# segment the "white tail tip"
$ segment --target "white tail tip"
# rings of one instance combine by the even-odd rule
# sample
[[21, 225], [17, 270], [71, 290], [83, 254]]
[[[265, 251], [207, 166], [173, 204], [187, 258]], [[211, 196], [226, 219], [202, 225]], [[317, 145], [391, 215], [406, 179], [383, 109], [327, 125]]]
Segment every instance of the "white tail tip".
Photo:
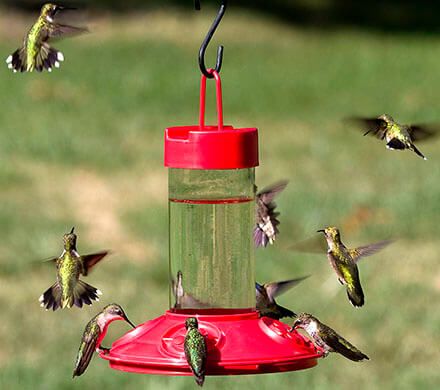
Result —
[[98, 288], [96, 292], [97, 294], [98, 295], [100, 296], [104, 294], [102, 293]]
[[10, 64], [11, 63], [13, 58], [12, 55], [9, 55], [6, 60], [6, 63]]
[[57, 56], [58, 61], [62, 61], [60, 62], [64, 61], [64, 56], [62, 52], [58, 52], [57, 55]]

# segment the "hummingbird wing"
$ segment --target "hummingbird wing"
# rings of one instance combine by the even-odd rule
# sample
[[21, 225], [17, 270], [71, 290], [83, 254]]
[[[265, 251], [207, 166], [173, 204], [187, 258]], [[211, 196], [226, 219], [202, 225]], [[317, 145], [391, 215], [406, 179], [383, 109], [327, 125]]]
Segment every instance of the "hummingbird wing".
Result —
[[363, 127], [363, 131], [367, 131], [363, 135], [371, 134], [375, 136], [380, 139], [384, 139], [386, 132], [387, 128], [387, 124], [385, 120], [377, 118], [352, 117], [352, 118], [347, 119], [351, 122], [353, 122]]
[[277, 227], [280, 223], [277, 217], [279, 213], [275, 211], [276, 206], [274, 199], [280, 192], [284, 190], [288, 183], [288, 181], [281, 181], [269, 187], [267, 187], [258, 193], [256, 197], [256, 225], [254, 229], [254, 242], [256, 247], [266, 247], [268, 243], [273, 243], [274, 240], [279, 231]]
[[331, 328], [321, 323], [321, 327], [320, 336], [323, 340], [333, 351], [341, 354], [345, 357], [353, 361], [369, 360], [368, 356], [364, 354], [358, 349], [337, 333]]
[[297, 242], [289, 246], [288, 249], [299, 252], [308, 253], [314, 253], [319, 254], [326, 253], [328, 247], [325, 239], [317, 235], [313, 236]]
[[90, 362], [96, 347], [100, 332], [98, 325], [95, 323], [93, 318], [87, 325], [84, 331], [78, 352], [74, 370], [73, 373], [73, 377], [82, 375], [87, 368]]
[[58, 24], [53, 24], [53, 28], [50, 29], [49, 34], [49, 38], [53, 40], [54, 39], [58, 39], [66, 37], [69, 37], [90, 32], [87, 28], [71, 26], [69, 25], [62, 24], [56, 23]]
[[272, 185], [264, 188], [264, 189], [257, 193], [257, 197], [262, 200], [263, 203], [267, 205], [268, 204], [274, 201], [275, 197], [281, 192], [285, 189], [288, 184], [288, 180], [283, 180]]
[[104, 251], [96, 253], [80, 256], [83, 264], [83, 270], [82, 275], [87, 276], [89, 271], [100, 261], [110, 252], [108, 251]]
[[413, 142], [414, 141], [419, 141], [427, 139], [437, 135], [438, 132], [439, 131], [432, 126], [422, 125], [410, 125], [408, 131]]
[[361, 258], [373, 255], [374, 254], [387, 246], [394, 241], [392, 240], [386, 240], [363, 246], [353, 249], [349, 250], [350, 255], [355, 262], [357, 263]]
[[268, 299], [269, 297], [270, 302], [274, 302], [275, 297], [277, 297], [298, 284], [302, 281], [311, 276], [309, 275], [303, 277], [289, 280], [264, 284], [264, 287], [267, 293]]

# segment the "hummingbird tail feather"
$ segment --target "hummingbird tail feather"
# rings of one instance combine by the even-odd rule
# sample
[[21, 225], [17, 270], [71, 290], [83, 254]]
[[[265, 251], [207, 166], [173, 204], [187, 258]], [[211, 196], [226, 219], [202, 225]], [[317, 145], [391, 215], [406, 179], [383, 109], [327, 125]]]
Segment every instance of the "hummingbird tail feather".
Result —
[[202, 387], [204, 383], [205, 378], [204, 374], [198, 375], [195, 374], [195, 380], [197, 384], [197, 385]]
[[298, 315], [292, 311], [282, 306], [278, 305], [277, 305], [278, 307], [277, 308], [280, 315], [279, 319], [280, 318], [288, 317], [293, 318], [294, 318]]
[[78, 280], [73, 292], [73, 302], [77, 307], [81, 308], [84, 304], [91, 305], [93, 300], [99, 301], [99, 297], [102, 293], [94, 287], [80, 280]]
[[47, 42], [43, 43], [39, 52], [36, 57], [35, 62], [35, 69], [40, 73], [44, 68], [50, 72], [52, 71], [53, 67], [59, 68], [62, 61], [64, 61], [64, 55], [59, 51], [52, 47], [51, 47]]
[[61, 289], [58, 283], [59, 282], [56, 282], [50, 287], [41, 295], [39, 299], [41, 307], [45, 307], [47, 311], [48, 310], [52, 309], [54, 311], [61, 307], [62, 305], [61, 301], [62, 299]]
[[264, 232], [260, 227], [261, 226], [255, 226], [253, 235], [255, 247], [266, 247], [269, 242], [267, 235]]
[[26, 59], [26, 55], [24, 47], [18, 48], [15, 52], [8, 56], [6, 60], [9, 69], [11, 69], [14, 73], [19, 72], [24, 72], [27, 68]]
[[425, 160], [427, 160], [425, 156], [418, 150], [414, 144], [411, 144], [412, 149], [417, 155]]
[[347, 295], [352, 305], [356, 307], [360, 307], [364, 305], [364, 296], [362, 288], [359, 283], [359, 286], [347, 284]]

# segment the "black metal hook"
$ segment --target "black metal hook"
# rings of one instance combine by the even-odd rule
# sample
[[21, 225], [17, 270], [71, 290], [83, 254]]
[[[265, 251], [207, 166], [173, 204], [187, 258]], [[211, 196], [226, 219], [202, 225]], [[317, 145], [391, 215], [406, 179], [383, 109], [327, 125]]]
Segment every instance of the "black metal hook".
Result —
[[[220, 8], [218, 13], [205, 38], [200, 48], [199, 53], [199, 66], [202, 73], [208, 78], [213, 78], [214, 76], [208, 72], [206, 67], [204, 58], [207, 47], [223, 17], [226, 10], [227, 5], [227, 1], [223, 0]], [[220, 45], [217, 52], [217, 57], [215, 69], [216, 72], [219, 73], [221, 69], [223, 57], [223, 51], [224, 47]], [[200, 0], [195, 0], [195, 9], [200, 10]]]

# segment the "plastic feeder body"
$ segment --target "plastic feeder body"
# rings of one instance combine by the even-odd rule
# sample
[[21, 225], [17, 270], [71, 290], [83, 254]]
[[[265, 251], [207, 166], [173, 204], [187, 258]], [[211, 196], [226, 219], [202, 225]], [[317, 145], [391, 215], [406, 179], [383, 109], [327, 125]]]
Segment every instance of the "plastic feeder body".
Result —
[[164, 315], [145, 322], [114, 342], [109, 353], [101, 352], [101, 357], [109, 361], [112, 368], [129, 372], [174, 375], [192, 375], [184, 353], [185, 321], [190, 315], [198, 318], [200, 331], [206, 338], [207, 352], [206, 375], [232, 375], [290, 371], [309, 368], [317, 364], [317, 359], [321, 354], [308, 339], [296, 332], [291, 332], [288, 325], [267, 317], [260, 317], [256, 310], [254, 246], [252, 236], [255, 219], [254, 169], [258, 164], [258, 134], [255, 128], [236, 129], [230, 126], [223, 126], [220, 79], [217, 72], [212, 71], [216, 82], [218, 126], [204, 126], [206, 78], [202, 75], [200, 102], [200, 123], [195, 126], [172, 127], [165, 130], [165, 166], [169, 168], [169, 244], [170, 266], [170, 309]]

